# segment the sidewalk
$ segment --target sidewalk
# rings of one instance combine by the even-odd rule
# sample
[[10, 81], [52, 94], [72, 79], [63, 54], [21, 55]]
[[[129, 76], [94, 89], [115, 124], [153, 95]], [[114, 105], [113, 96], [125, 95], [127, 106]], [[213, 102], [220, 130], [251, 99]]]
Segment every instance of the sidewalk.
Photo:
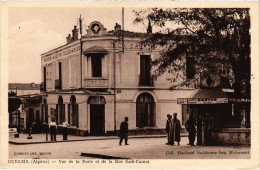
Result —
[[[20, 134], [19, 138], [14, 138], [14, 134], [9, 134], [9, 143], [12, 144], [20, 145], [31, 144], [50, 143], [69, 142], [78, 141], [97, 140], [102, 140], [119, 139], [119, 137], [117, 136], [80, 136], [68, 135], [68, 140], [63, 140], [63, 135], [59, 134], [57, 134], [56, 139], [58, 141], [50, 141], [50, 134], [48, 134], [48, 141], [46, 141], [46, 134], [32, 134], [32, 139], [27, 139], [28, 135], [29, 134]], [[157, 135], [132, 135], [127, 138], [166, 138], [166, 134], [161, 134]], [[183, 133], [182, 132], [181, 137], [187, 137], [188, 135], [187, 133]]]

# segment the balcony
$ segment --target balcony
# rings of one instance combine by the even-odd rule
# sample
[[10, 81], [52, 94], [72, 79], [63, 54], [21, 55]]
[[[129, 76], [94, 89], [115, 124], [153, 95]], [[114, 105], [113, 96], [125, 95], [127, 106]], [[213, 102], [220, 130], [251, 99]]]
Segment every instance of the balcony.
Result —
[[108, 88], [108, 84], [109, 84], [108, 78], [104, 77], [87, 77], [89, 78], [85, 78], [84, 81], [84, 87], [91, 88]]
[[143, 74], [139, 74], [139, 86], [154, 86], [154, 82], [155, 76], [153, 75], [148, 75], [148, 76]]

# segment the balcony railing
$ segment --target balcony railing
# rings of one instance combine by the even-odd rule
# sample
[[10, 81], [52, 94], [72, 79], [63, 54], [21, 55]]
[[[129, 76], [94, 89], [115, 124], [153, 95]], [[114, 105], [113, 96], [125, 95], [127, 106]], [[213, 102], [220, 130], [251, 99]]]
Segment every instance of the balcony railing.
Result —
[[108, 88], [109, 83], [108, 78], [104, 77], [89, 77], [84, 79], [84, 83], [83, 86], [87, 88]]
[[154, 86], [154, 82], [155, 76], [153, 75], [148, 76], [140, 74], [139, 75], [139, 86]]

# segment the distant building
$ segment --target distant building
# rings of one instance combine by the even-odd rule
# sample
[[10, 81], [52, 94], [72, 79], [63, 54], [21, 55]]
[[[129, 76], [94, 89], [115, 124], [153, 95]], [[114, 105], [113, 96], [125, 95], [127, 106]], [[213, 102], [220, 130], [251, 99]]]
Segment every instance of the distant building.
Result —
[[[12, 112], [14, 113], [9, 114], [10, 118], [9, 127], [15, 127], [20, 128], [21, 131], [24, 131], [28, 125], [34, 122], [37, 122], [37, 120], [40, 120], [39, 113], [40, 115], [40, 105], [41, 101], [36, 102], [35, 96], [38, 96], [40, 93], [40, 84], [30, 83], [9, 83], [8, 86], [9, 99], [12, 98], [17, 98], [21, 99], [21, 104], [17, 111]], [[31, 106], [27, 104], [31, 102]]]
[[17, 96], [24, 95], [35, 94], [39, 94], [40, 92], [40, 84], [30, 83], [9, 83], [8, 86], [8, 92], [12, 92], [16, 93]]

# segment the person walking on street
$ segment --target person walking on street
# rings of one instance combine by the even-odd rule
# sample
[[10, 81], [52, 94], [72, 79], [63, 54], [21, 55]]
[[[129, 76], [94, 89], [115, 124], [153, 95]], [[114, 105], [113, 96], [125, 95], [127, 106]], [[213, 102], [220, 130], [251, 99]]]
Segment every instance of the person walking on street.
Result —
[[120, 140], [119, 145], [121, 145], [124, 138], [125, 140], [125, 145], [130, 145], [127, 143], [128, 137], [128, 117], [125, 117], [125, 121], [121, 122], [120, 129]]
[[51, 138], [51, 141], [54, 141], [52, 140], [56, 141], [56, 130], [57, 126], [54, 118], [53, 118], [50, 123], [49, 125]]
[[196, 123], [193, 117], [193, 114], [190, 114], [189, 118], [186, 123], [185, 125], [186, 129], [189, 133], [189, 143], [188, 145], [194, 146], [194, 144], [196, 133]]
[[167, 114], [167, 118], [168, 118], [166, 122], [166, 126], [167, 138], [167, 143], [165, 144], [169, 145], [170, 143], [170, 127], [172, 116], [169, 114]]
[[181, 144], [179, 144], [181, 139], [180, 138], [180, 133], [181, 127], [180, 120], [177, 119], [177, 113], [174, 113], [173, 116], [173, 118], [170, 125], [170, 139], [171, 137], [170, 144], [173, 145], [174, 145], [174, 141], [177, 141], [179, 146]]
[[63, 124], [63, 140], [67, 140], [68, 128], [70, 126], [68, 122], [67, 123], [66, 119], [64, 119]]

